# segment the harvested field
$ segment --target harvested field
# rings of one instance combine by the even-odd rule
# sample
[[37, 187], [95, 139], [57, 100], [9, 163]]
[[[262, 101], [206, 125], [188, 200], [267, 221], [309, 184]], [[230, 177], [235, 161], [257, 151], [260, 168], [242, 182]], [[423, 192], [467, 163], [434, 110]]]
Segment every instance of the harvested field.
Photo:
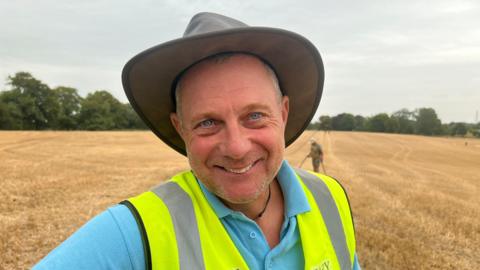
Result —
[[[480, 243], [480, 140], [350, 132], [307, 132], [287, 149], [287, 159], [296, 166], [308, 152], [308, 139], [313, 136], [321, 143], [326, 154], [325, 166], [328, 174], [340, 180], [348, 192], [353, 209], [357, 234], [358, 255], [363, 269], [480, 269], [478, 250]], [[189, 168], [186, 159], [167, 147], [149, 132], [3, 132], [0, 137], [0, 269], [24, 269], [30, 267], [84, 223], [108, 206], [146, 190], [177, 172]], [[312, 168], [307, 160], [303, 168]]]

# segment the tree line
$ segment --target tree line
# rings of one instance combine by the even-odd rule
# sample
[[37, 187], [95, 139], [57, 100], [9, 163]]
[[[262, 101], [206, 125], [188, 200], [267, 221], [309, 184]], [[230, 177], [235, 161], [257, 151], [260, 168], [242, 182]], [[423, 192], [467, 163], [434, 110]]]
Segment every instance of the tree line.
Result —
[[[60, 86], [53, 89], [27, 72], [18, 72], [13, 76], [7, 76], [7, 89], [0, 92], [0, 130], [109, 130], [148, 129], [128, 103], [121, 103], [107, 91], [101, 90], [90, 93], [85, 97], [81, 97], [76, 88]], [[420, 108], [415, 110], [402, 109], [392, 114], [380, 113], [370, 117], [365, 117], [348, 113], [342, 113], [335, 116], [321, 115], [317, 121], [309, 125], [309, 129], [323, 130], [361, 131], [414, 134], [464, 136], [468, 134], [480, 137], [480, 124], [456, 123], [442, 124], [433, 108]]]
[[60, 86], [53, 89], [27, 72], [18, 72], [13, 76], [8, 76], [7, 81], [8, 88], [0, 93], [0, 129], [7, 130], [109, 130], [142, 129], [147, 128], [128, 103], [121, 103], [107, 91], [101, 90], [90, 93], [84, 98], [79, 95], [77, 89], [69, 87]]
[[391, 114], [384, 113], [380, 113], [370, 117], [366, 117], [359, 115], [355, 115], [348, 113], [343, 113], [333, 116], [323, 115], [319, 117], [317, 121], [309, 125], [309, 129], [320, 130], [360, 131], [395, 133], [410, 134], [431, 135], [465, 136], [468, 134], [473, 136], [480, 137], [480, 122], [475, 124], [460, 122], [442, 123], [433, 108], [419, 108], [412, 111], [406, 109], [402, 109]]

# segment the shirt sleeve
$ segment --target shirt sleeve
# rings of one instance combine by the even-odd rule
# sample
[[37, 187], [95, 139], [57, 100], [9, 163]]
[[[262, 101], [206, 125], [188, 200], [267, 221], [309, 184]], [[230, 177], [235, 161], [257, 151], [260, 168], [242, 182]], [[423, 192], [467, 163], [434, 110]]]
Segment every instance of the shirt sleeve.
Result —
[[61, 244], [53, 250], [33, 268], [34, 270], [53, 269], [121, 269], [144, 270], [145, 266], [142, 242], [137, 224], [129, 209], [123, 205], [117, 205], [108, 209], [88, 222]]
[[353, 270], [361, 270], [360, 264], [359, 264], [357, 255], [355, 253], [354, 260]]

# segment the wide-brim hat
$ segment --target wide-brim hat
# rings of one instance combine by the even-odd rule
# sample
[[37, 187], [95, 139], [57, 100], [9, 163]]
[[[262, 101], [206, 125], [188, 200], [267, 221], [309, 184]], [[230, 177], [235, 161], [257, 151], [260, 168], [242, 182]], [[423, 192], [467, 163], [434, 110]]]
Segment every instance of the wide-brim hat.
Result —
[[133, 57], [125, 66], [122, 73], [122, 81], [124, 89], [131, 105], [145, 123], [161, 140], [181, 154], [186, 155], [185, 144], [173, 126], [170, 120], [170, 113], [175, 111], [174, 90], [177, 77], [188, 68], [209, 56], [226, 52], [239, 52], [255, 55], [271, 66], [277, 76], [282, 93], [289, 97], [289, 114], [285, 132], [285, 142], [287, 147], [303, 132], [310, 122], [316, 111], [321, 98], [324, 80], [324, 70], [322, 60], [318, 51], [312, 43], [300, 35], [286, 30], [274, 28], [249, 26], [239, 21], [222, 15], [211, 13], [199, 13], [193, 17], [188, 25], [183, 37], [156, 46], [146, 50]]

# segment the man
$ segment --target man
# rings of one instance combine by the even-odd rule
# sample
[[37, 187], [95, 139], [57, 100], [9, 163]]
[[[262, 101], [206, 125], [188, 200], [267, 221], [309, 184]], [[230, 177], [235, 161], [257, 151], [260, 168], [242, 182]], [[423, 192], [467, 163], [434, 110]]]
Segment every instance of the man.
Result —
[[315, 47], [301, 36], [284, 30], [260, 27], [250, 27], [234, 19], [211, 13], [201, 13], [192, 18], [182, 38], [162, 44], [141, 53], [128, 62], [123, 71], [124, 88], [132, 106], [157, 136], [178, 152], [187, 156], [192, 170], [178, 174], [166, 183], [109, 209], [88, 223], [40, 262], [35, 269], [359, 269], [356, 256], [353, 223], [346, 195], [340, 185], [333, 178], [317, 176], [302, 170], [295, 171], [284, 159], [284, 149], [301, 134], [313, 116], [319, 103], [323, 85], [323, 65]]
[[319, 167], [322, 162], [323, 164], [323, 152], [321, 146], [315, 140], [311, 139], [310, 142], [310, 151], [308, 155], [312, 160], [312, 165], [314, 172], [319, 172]]

